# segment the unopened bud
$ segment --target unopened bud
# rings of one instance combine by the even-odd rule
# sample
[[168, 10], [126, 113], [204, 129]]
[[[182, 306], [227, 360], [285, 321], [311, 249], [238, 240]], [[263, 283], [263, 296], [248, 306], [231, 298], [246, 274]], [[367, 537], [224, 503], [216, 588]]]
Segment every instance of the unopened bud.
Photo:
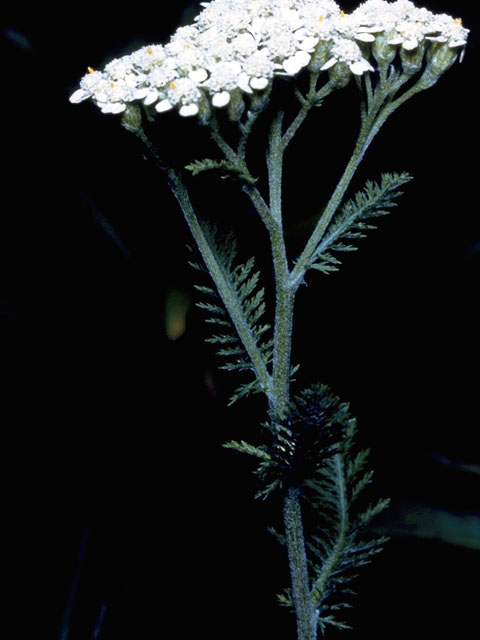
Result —
[[426, 55], [428, 63], [433, 73], [440, 75], [447, 71], [451, 67], [458, 57], [458, 48], [450, 47], [447, 42], [432, 42], [428, 50]]
[[308, 69], [312, 72], [316, 73], [320, 71], [322, 66], [325, 64], [330, 57], [330, 52], [331, 46], [329, 42], [320, 41], [315, 48], [314, 52], [312, 54]]
[[239, 121], [244, 111], [245, 107], [245, 103], [242, 96], [242, 92], [239, 90], [233, 90], [231, 93], [231, 98], [229, 103], [227, 107], [228, 114], [231, 121], [235, 122]]
[[408, 75], [412, 75], [420, 71], [422, 67], [425, 49], [425, 43], [421, 41], [418, 46], [411, 50], [407, 50], [404, 46], [400, 48], [400, 55], [403, 71]]
[[121, 123], [129, 132], [133, 133], [137, 133], [141, 130], [142, 126], [142, 120], [141, 111], [138, 105], [134, 103], [126, 104], [126, 108], [123, 112], [121, 118]]
[[389, 66], [396, 56], [398, 47], [389, 43], [393, 35], [391, 31], [386, 33], [382, 33], [376, 34], [375, 40], [372, 44], [372, 53], [379, 66], [379, 67]]
[[339, 61], [328, 70], [330, 81], [334, 87], [338, 89], [347, 86], [352, 76], [352, 72], [346, 62]]

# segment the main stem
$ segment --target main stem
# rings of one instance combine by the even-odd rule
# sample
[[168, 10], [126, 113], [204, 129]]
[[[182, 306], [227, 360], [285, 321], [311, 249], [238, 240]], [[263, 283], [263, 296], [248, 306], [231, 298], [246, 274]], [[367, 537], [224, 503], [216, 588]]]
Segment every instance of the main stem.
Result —
[[[269, 183], [270, 213], [274, 223], [270, 231], [275, 280], [276, 296], [272, 385], [273, 392], [270, 401], [270, 410], [273, 420], [282, 421], [288, 413], [290, 394], [291, 349], [295, 295], [296, 291], [291, 282], [282, 223], [282, 186], [283, 158], [286, 147], [291, 138], [282, 136], [283, 113], [279, 112], [274, 119], [271, 126], [267, 160]], [[291, 580], [293, 601], [296, 615], [298, 640], [316, 640], [316, 627], [310, 593], [310, 588], [299, 492], [298, 488], [290, 487], [284, 497], [283, 514]], [[305, 116], [307, 110], [303, 109], [302, 120]]]
[[[299, 95], [302, 108], [286, 132], [282, 133], [283, 113], [279, 112], [272, 122], [267, 159], [269, 186], [269, 205], [265, 202], [253, 179], [245, 182], [243, 188], [257, 210], [269, 234], [274, 268], [276, 297], [274, 335], [273, 367], [270, 375], [235, 297], [232, 293], [193, 209], [185, 186], [179, 174], [160, 163], [153, 148], [141, 129], [137, 134], [147, 144], [160, 168], [167, 171], [170, 186], [181, 208], [210, 273], [249, 355], [258, 380], [267, 396], [271, 419], [281, 424], [288, 414], [290, 400], [291, 350], [295, 295], [314, 256], [320, 241], [337, 210], [363, 156], [379, 129], [395, 109], [413, 94], [431, 85], [437, 78], [422, 77], [419, 82], [394, 101], [393, 96], [403, 83], [401, 77], [396, 84], [384, 73], [379, 87], [372, 91], [371, 85], [367, 85], [368, 108], [363, 112], [361, 129], [351, 158], [333, 194], [294, 268], [290, 272], [287, 258], [282, 219], [282, 187], [283, 157], [286, 148], [311, 109], [334, 89], [329, 82], [316, 92], [317, 73], [311, 75], [309, 92], [306, 99]], [[302, 518], [299, 487], [289, 487], [284, 495], [283, 515], [292, 587], [292, 596], [296, 615], [298, 640], [316, 640], [317, 634], [315, 600], [323, 589], [322, 575], [311, 591]], [[228, 160], [238, 167], [240, 173], [250, 175], [246, 166], [245, 151], [248, 136], [258, 113], [253, 113], [244, 128], [238, 149], [234, 150], [222, 137], [217, 122], [213, 121], [211, 135]], [[390, 103], [384, 104], [390, 93]]]

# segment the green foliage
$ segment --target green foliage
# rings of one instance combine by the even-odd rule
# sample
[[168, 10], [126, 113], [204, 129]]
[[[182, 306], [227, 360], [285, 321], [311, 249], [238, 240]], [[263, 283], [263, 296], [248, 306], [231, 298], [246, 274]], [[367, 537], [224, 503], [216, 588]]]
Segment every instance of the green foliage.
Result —
[[[238, 250], [236, 241], [231, 233], [221, 239], [214, 227], [204, 226], [204, 233], [226, 280], [229, 284], [230, 292], [242, 314], [265, 365], [271, 363], [273, 340], [270, 336], [270, 325], [262, 322], [265, 312], [264, 289], [259, 286], [260, 272], [254, 270], [254, 259], [250, 258], [244, 263], [236, 263]], [[227, 361], [220, 368], [230, 371], [242, 371], [251, 372], [253, 368], [250, 358], [234, 326], [219, 294], [215, 288], [210, 286], [197, 285], [196, 289], [209, 300], [197, 302], [197, 306], [206, 312], [206, 322], [215, 326], [220, 330], [205, 341], [217, 345], [217, 354]], [[262, 390], [256, 378], [239, 386], [230, 400], [230, 404], [247, 395]], [[190, 264], [199, 271], [205, 272], [204, 268], [194, 262]]]
[[[343, 629], [349, 627], [339, 616], [343, 610], [349, 608], [350, 584], [357, 575], [358, 569], [371, 562], [375, 555], [380, 552], [387, 538], [365, 539], [365, 528], [377, 514], [385, 509], [389, 501], [382, 499], [372, 503], [364, 502], [364, 492], [371, 483], [373, 474], [367, 467], [369, 450], [357, 450], [355, 439], [357, 428], [356, 419], [351, 415], [349, 405], [338, 398], [327, 385], [316, 384], [297, 395], [291, 404], [290, 413], [282, 425], [275, 420], [264, 425], [270, 443], [256, 446], [243, 442], [230, 442], [223, 446], [250, 455], [258, 461], [255, 472], [263, 485], [256, 497], [266, 498], [275, 490], [285, 491], [290, 487], [300, 487], [310, 529], [305, 531], [311, 585], [310, 598], [322, 634], [328, 625]], [[277, 597], [281, 605], [293, 608], [291, 590], [286, 590]], [[276, 532], [272, 532], [281, 544], [285, 544], [285, 538]]]
[[318, 623], [322, 633], [327, 625], [346, 628], [345, 623], [337, 619], [338, 612], [349, 607], [348, 599], [353, 593], [350, 588], [350, 583], [356, 576], [359, 568], [370, 563], [381, 550], [388, 538], [363, 539], [366, 527], [372, 519], [388, 506], [390, 500], [382, 499], [372, 503], [365, 503], [363, 493], [372, 481], [372, 472], [366, 469], [368, 450], [356, 451], [355, 438], [357, 426], [354, 418], [350, 417], [346, 420], [343, 440], [338, 451], [326, 460], [312, 479], [306, 482], [304, 497], [314, 514], [322, 514], [317, 521], [316, 531], [312, 533], [308, 544], [310, 565], [313, 577], [311, 592], [312, 603], [318, 617]]
[[402, 194], [399, 188], [412, 179], [408, 173], [384, 173], [379, 184], [368, 180], [363, 190], [356, 193], [354, 197], [343, 205], [328, 227], [311, 260], [310, 268], [316, 269], [327, 275], [338, 270], [341, 262], [336, 254], [354, 251], [358, 249], [352, 242], [365, 237], [367, 231], [375, 229], [376, 225], [372, 221], [389, 213], [396, 204], [394, 200]]
[[292, 401], [288, 417], [283, 424], [274, 419], [264, 425], [270, 441], [269, 453], [270, 459], [261, 462], [256, 471], [263, 485], [256, 497], [266, 498], [276, 489], [286, 489], [293, 486], [300, 487], [314, 475], [327, 457], [333, 455], [342, 439], [342, 434], [349, 407], [332, 394], [328, 386], [318, 384], [299, 393]]
[[185, 167], [188, 170], [195, 176], [205, 171], [218, 170], [223, 172], [222, 178], [236, 178], [249, 184], [254, 184], [257, 179], [253, 178], [245, 167], [225, 159], [219, 159], [221, 160], [205, 158], [201, 160], [196, 160]]

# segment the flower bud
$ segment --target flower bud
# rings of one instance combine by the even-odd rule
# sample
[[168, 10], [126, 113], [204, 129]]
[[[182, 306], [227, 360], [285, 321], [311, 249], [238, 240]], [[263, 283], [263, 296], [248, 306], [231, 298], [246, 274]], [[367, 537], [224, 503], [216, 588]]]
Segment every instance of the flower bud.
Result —
[[425, 48], [425, 43], [421, 42], [413, 49], [409, 50], [402, 46], [400, 49], [400, 55], [403, 71], [408, 75], [412, 75], [420, 71], [422, 67]]
[[316, 73], [320, 71], [322, 66], [325, 64], [330, 57], [330, 48], [331, 50], [330, 42], [320, 41], [315, 48], [311, 56], [311, 59], [308, 68], [310, 71]]
[[389, 40], [391, 40], [393, 36], [392, 32], [388, 32], [386, 33], [382, 33], [376, 34], [375, 40], [372, 44], [372, 53], [380, 68], [381, 67], [388, 66], [395, 58], [397, 51], [397, 46], [389, 44]]
[[447, 71], [453, 64], [456, 60], [458, 55], [458, 48], [449, 46], [448, 42], [432, 42], [426, 54], [428, 65], [431, 69], [433, 73], [440, 75]]
[[339, 61], [331, 67], [328, 71], [330, 80], [334, 87], [338, 89], [342, 88], [347, 86], [352, 76], [352, 73], [347, 63], [342, 61]]
[[206, 99], [202, 99], [199, 104], [199, 111], [198, 116], [200, 124], [205, 126], [209, 124], [212, 114], [212, 110], [211, 106], [210, 101]]
[[239, 121], [244, 111], [245, 107], [245, 103], [242, 96], [242, 92], [239, 90], [233, 90], [231, 93], [231, 98], [227, 108], [228, 115], [230, 120], [235, 122]]
[[124, 127], [128, 131], [132, 133], [136, 133], [140, 131], [142, 127], [142, 120], [141, 111], [138, 105], [139, 104], [131, 103], [126, 105], [126, 107], [122, 114], [121, 119], [121, 123]]

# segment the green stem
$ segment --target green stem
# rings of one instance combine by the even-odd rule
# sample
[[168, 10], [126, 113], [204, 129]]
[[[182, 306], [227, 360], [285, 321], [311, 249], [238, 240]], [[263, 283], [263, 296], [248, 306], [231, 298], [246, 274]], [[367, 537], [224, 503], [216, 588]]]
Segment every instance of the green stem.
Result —
[[[273, 387], [270, 410], [273, 419], [281, 422], [288, 414], [290, 399], [290, 387], [291, 353], [295, 292], [290, 282], [288, 262], [282, 223], [282, 181], [284, 152], [291, 137], [286, 138], [282, 134], [283, 112], [278, 112], [271, 125], [267, 160], [270, 200], [270, 212], [275, 223], [269, 231], [273, 258], [276, 296], [274, 334], [274, 347], [272, 381]], [[285, 532], [289, 562], [293, 598], [297, 623], [297, 640], [316, 640], [316, 626], [310, 596], [308, 568], [301, 510], [298, 489], [289, 488], [284, 497], [283, 508]], [[302, 106], [301, 112], [302, 118], [296, 118], [295, 131], [291, 126], [289, 130], [293, 136], [309, 110]]]
[[194, 239], [221, 298], [230, 316], [240, 338], [250, 358], [258, 381], [268, 398], [271, 394], [271, 379], [266, 367], [263, 357], [252, 334], [237, 296], [216, 258], [195, 213], [186, 188], [179, 174], [173, 169], [168, 169], [168, 175], [169, 185], [179, 204]]
[[316, 625], [313, 606], [311, 602], [308, 578], [308, 568], [306, 555], [302, 521], [298, 490], [290, 488], [284, 498], [283, 512], [290, 571], [292, 583], [292, 593], [297, 621], [297, 640], [316, 640]]
[[283, 230], [282, 209], [282, 189], [283, 159], [285, 147], [282, 135], [283, 112], [279, 112], [275, 117], [271, 126], [267, 161], [270, 201], [270, 210], [274, 223], [268, 230], [271, 244], [275, 279], [275, 290], [276, 294], [274, 336], [273, 371], [273, 401], [271, 410], [276, 420], [284, 418], [288, 411], [290, 388], [290, 366], [294, 302], [295, 293], [290, 286], [288, 261]]
[[404, 102], [413, 95], [424, 89], [427, 81], [422, 82], [422, 78], [412, 87], [398, 98], [385, 105], [387, 99], [391, 99], [408, 78], [403, 76], [399, 78], [393, 75], [390, 79], [383, 83], [379, 83], [374, 92], [369, 98], [368, 109], [364, 114], [359, 134], [351, 157], [321, 217], [298, 259], [294, 268], [291, 273], [291, 282], [296, 289], [303, 281], [305, 273], [310, 265], [320, 241], [342, 201], [345, 194], [366, 151], [388, 117]]

